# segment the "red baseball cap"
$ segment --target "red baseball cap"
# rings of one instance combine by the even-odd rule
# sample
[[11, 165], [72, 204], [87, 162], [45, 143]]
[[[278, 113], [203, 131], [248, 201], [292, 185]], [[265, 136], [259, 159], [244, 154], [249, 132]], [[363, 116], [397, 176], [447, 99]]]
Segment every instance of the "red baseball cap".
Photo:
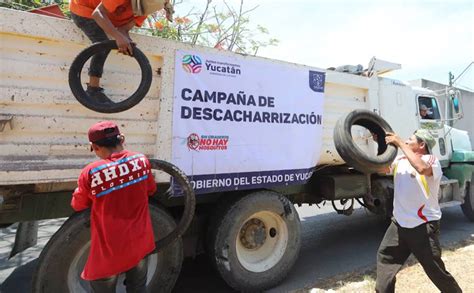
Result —
[[88, 131], [88, 137], [90, 142], [96, 142], [102, 139], [113, 137], [114, 137], [120, 134], [119, 128], [118, 127], [114, 122], [110, 121], [101, 121], [91, 126]]

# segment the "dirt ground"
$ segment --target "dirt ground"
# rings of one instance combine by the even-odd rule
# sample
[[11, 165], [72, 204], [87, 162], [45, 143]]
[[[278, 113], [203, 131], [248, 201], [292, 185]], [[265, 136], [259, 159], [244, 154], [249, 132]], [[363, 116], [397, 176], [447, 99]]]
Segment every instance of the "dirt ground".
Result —
[[[443, 253], [442, 258], [446, 265], [447, 269], [455, 278], [464, 292], [474, 292], [474, 234], [469, 240], [443, 247]], [[335, 292], [346, 293], [361, 292], [375, 292], [375, 268], [369, 268], [364, 271], [354, 272], [334, 277], [320, 282], [307, 289], [295, 291], [299, 293], [308, 292], [312, 293]], [[439, 292], [426, 275], [416, 259], [412, 255], [409, 259], [401, 271], [397, 274], [396, 292], [403, 293], [408, 292], [412, 293]]]

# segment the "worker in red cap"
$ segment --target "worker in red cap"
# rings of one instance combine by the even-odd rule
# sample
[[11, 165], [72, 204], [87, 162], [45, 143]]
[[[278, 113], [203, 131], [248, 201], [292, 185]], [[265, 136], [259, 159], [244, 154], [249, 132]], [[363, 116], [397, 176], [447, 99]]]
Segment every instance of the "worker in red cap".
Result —
[[78, 180], [78, 185], [73, 194], [71, 205], [75, 211], [91, 208], [91, 243], [89, 255], [81, 277], [89, 281], [93, 292], [115, 292], [118, 275], [122, 273], [126, 273], [126, 282], [127, 292], [145, 292], [147, 273], [146, 256], [155, 249], [155, 243], [148, 205], [148, 197], [156, 193], [156, 184], [153, 177], [149, 160], [142, 154], [125, 150], [123, 144], [125, 139], [114, 122], [105, 121], [94, 124], [89, 130], [88, 135], [91, 149], [101, 160], [89, 164], [82, 171]]

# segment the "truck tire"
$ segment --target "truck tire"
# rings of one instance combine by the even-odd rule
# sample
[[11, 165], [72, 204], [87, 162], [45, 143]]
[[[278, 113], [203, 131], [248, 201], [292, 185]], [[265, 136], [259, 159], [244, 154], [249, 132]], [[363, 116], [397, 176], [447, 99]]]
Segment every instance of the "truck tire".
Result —
[[390, 179], [381, 178], [379, 179], [372, 180], [372, 188], [373, 205], [367, 205], [367, 209], [371, 212], [379, 217], [384, 220], [388, 220], [392, 217], [393, 211], [393, 181]]
[[474, 184], [473, 186], [474, 175], [473, 177], [466, 188], [465, 199], [464, 197], [464, 202], [461, 206], [462, 210], [464, 214], [470, 221], [474, 222]]
[[170, 175], [173, 179], [175, 184], [182, 190], [184, 197], [184, 209], [180, 221], [175, 229], [165, 237], [156, 242], [156, 250], [158, 251], [164, 247], [168, 246], [171, 243], [182, 236], [187, 230], [193, 219], [195, 211], [196, 202], [194, 190], [191, 185], [186, 174], [173, 164], [162, 160], [150, 159], [151, 168], [155, 170], [160, 170]]
[[211, 262], [228, 285], [236, 290], [243, 292], [258, 292], [273, 287], [282, 281], [291, 269], [297, 259], [300, 248], [300, 222], [298, 214], [293, 205], [286, 197], [270, 191], [259, 191], [239, 198], [225, 202], [216, 209], [216, 213], [211, 220], [211, 225], [208, 231], [208, 252]]
[[[32, 281], [32, 293], [62, 292], [79, 293], [91, 292], [88, 282], [81, 279], [80, 275], [87, 259], [90, 245], [90, 211], [86, 210], [70, 217], [52, 237], [42, 251]], [[183, 246], [181, 238], [157, 253], [148, 256], [148, 271], [147, 288], [148, 292], [171, 292], [179, 275], [183, 259]], [[175, 229], [176, 225], [173, 218], [161, 208], [150, 205], [150, 213], [152, 220], [155, 237], [168, 234]], [[118, 280], [117, 292], [126, 292], [123, 283], [124, 279], [122, 275]]]
[[[338, 120], [334, 129], [334, 140], [337, 151], [342, 158], [347, 164], [364, 173], [375, 173], [384, 167], [388, 166], [395, 158], [397, 154], [397, 148], [392, 145], [386, 145], [385, 140], [386, 132], [393, 132], [389, 124], [380, 116], [370, 111], [359, 109], [351, 112]], [[358, 125], [366, 128], [373, 133], [377, 134], [378, 138], [378, 155], [374, 156], [370, 156], [365, 153], [354, 143], [351, 132], [352, 125]]]
[[137, 61], [141, 70], [141, 81], [136, 91], [128, 98], [117, 103], [112, 102], [108, 103], [101, 103], [93, 99], [91, 99], [84, 89], [81, 80], [81, 73], [85, 63], [95, 54], [102, 51], [109, 51], [117, 48], [116, 40], [103, 41], [105, 42], [96, 43], [85, 49], [78, 54], [73, 61], [70, 67], [69, 74], [69, 86], [75, 98], [84, 106], [91, 110], [102, 113], [115, 113], [127, 110], [138, 104], [145, 96], [148, 92], [150, 88], [152, 80], [152, 70], [149, 61], [142, 51], [135, 46], [133, 46], [133, 56]]

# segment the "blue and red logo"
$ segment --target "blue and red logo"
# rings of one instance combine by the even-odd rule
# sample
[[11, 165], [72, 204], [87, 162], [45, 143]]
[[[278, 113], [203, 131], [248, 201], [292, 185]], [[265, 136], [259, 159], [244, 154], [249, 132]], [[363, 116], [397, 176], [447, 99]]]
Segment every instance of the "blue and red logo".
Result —
[[196, 55], [186, 55], [183, 58], [182, 63], [183, 69], [187, 72], [192, 73], [194, 73], [192, 74], [201, 72], [202, 68], [202, 62], [200, 57]]

